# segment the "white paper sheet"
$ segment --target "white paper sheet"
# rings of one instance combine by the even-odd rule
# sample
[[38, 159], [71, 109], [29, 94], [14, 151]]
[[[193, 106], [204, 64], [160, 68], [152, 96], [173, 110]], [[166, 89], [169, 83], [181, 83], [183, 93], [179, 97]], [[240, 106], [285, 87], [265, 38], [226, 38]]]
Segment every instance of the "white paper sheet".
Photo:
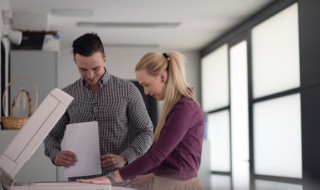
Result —
[[66, 129], [65, 138], [65, 150], [71, 151], [75, 153], [77, 157], [77, 161], [75, 165], [64, 169], [64, 177], [66, 178], [71, 177], [86, 176], [100, 174], [102, 173], [101, 168], [100, 152], [99, 143], [98, 126], [98, 122], [94, 121], [93, 122], [77, 123], [67, 125]]

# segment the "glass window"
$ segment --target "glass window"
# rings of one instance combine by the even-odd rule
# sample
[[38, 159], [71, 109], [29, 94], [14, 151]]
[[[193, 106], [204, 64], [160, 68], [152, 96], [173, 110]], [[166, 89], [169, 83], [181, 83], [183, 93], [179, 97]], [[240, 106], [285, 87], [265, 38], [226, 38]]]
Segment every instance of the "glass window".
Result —
[[229, 112], [228, 110], [224, 110], [219, 112], [208, 114], [207, 120], [208, 134], [208, 140], [210, 141], [210, 145], [211, 169], [213, 171], [230, 172], [231, 169], [230, 164], [230, 131]]
[[253, 108], [254, 122], [254, 127], [253, 131], [254, 135], [254, 164], [255, 174], [297, 178], [302, 178], [302, 155], [301, 146], [302, 148], [301, 139], [301, 117], [300, 94], [294, 94], [287, 96], [264, 101], [263, 102], [255, 103]]
[[258, 190], [303, 190], [303, 189], [302, 185], [297, 184], [293, 184], [280, 182], [269, 181], [263, 180], [255, 180], [255, 189]]
[[211, 189], [218, 190], [228, 190], [232, 189], [231, 186], [231, 178], [230, 176], [220, 175], [211, 175]]
[[253, 28], [252, 33], [252, 59], [253, 81], [253, 97], [257, 98], [275, 93], [280, 92], [299, 87], [300, 86], [299, 45], [298, 22], [298, 7], [296, 3], [279, 13]]
[[229, 102], [229, 94], [228, 59], [228, 49], [227, 45], [223, 45], [223, 46], [204, 57], [201, 62], [201, 68], [202, 76], [201, 74], [202, 88], [202, 107], [205, 112], [219, 108], [223, 107], [228, 106]]
[[247, 56], [247, 41], [243, 41], [230, 48], [230, 84], [231, 94], [230, 92], [231, 100], [230, 104], [231, 112], [231, 121], [232, 153], [232, 178], [233, 186], [244, 189], [249, 189], [249, 142], [248, 101], [248, 79]]

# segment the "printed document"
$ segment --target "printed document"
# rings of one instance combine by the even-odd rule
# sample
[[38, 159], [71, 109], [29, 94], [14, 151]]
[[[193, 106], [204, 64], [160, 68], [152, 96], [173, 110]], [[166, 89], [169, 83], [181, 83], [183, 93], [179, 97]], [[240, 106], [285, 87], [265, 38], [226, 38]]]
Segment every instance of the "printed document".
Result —
[[93, 122], [77, 123], [67, 125], [65, 135], [65, 150], [69, 150], [76, 154], [77, 158], [77, 161], [75, 165], [64, 169], [64, 178], [73, 177], [86, 176], [100, 174], [102, 173], [101, 169], [100, 150], [99, 145], [98, 122], [94, 121]]

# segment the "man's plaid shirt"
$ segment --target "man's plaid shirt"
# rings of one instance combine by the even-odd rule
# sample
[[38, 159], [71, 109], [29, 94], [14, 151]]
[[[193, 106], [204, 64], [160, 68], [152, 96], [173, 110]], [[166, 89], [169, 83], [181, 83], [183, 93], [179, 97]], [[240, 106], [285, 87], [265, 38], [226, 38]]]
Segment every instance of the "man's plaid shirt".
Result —
[[[97, 121], [99, 126], [99, 135], [100, 151], [101, 155], [108, 153], [118, 154], [124, 156], [129, 163], [145, 153], [150, 147], [152, 142], [153, 126], [140, 93], [134, 84], [128, 81], [123, 80], [111, 75], [106, 72], [100, 81], [101, 90], [94, 96], [88, 85], [82, 77], [74, 83], [63, 89], [67, 93], [71, 95], [74, 99], [63, 116], [49, 134], [44, 141], [45, 149], [45, 154], [53, 161], [55, 156], [61, 149], [61, 144], [67, 124], [93, 121]], [[128, 129], [132, 127], [137, 134], [130, 144], [129, 138]], [[109, 172], [102, 166], [102, 175], [105, 175]], [[96, 176], [88, 176], [84, 178], [95, 177]]]

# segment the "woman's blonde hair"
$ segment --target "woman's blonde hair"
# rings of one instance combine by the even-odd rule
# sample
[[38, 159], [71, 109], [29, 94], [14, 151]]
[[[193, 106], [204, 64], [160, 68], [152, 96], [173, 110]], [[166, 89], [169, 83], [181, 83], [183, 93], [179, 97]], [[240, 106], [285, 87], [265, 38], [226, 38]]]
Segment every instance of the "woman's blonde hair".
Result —
[[154, 134], [154, 141], [158, 140], [160, 134], [166, 122], [167, 115], [169, 114], [173, 106], [180, 100], [181, 96], [185, 96], [190, 98], [197, 102], [193, 93], [186, 81], [185, 76], [184, 60], [185, 60], [184, 56], [180, 53], [176, 52], [163, 53], [155, 52], [151, 52], [144, 55], [136, 66], [135, 71], [141, 70], [145, 69], [148, 74], [152, 76], [157, 76], [163, 71], [167, 71], [167, 79], [166, 84], [167, 84], [165, 93], [164, 98], [164, 104], [162, 112]]

